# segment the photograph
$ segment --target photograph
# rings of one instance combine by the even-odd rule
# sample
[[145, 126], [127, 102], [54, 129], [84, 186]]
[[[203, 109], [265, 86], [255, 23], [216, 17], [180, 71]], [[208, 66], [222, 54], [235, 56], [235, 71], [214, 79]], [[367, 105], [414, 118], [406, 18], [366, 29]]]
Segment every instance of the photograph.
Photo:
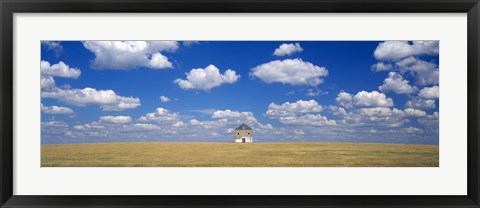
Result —
[[439, 108], [440, 104], [439, 71], [439, 40], [318, 41], [306, 40], [124, 40], [42, 40], [40, 59], [40, 74], [41, 142], [41, 168], [60, 167], [439, 167]]

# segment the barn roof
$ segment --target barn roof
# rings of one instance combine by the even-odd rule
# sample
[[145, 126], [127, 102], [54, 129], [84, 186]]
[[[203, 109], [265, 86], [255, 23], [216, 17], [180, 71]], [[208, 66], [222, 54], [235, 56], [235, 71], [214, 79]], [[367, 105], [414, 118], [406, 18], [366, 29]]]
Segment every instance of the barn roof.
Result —
[[237, 130], [252, 130], [252, 128], [251, 128], [245, 124], [243, 122], [241, 125], [234, 129]]

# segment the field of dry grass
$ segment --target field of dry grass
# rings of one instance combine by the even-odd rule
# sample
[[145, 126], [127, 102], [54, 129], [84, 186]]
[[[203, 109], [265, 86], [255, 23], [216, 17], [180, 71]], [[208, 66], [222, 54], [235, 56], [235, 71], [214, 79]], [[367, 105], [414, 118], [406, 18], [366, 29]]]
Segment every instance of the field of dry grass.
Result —
[[123, 143], [101, 143], [79, 144], [42, 144], [41, 161], [42, 167], [417, 167], [421, 166], [428, 167], [437, 167], [439, 163], [439, 152], [438, 145], [388, 144], [356, 143], [299, 142], [259, 143], [218, 143], [196, 142], [128, 142]]

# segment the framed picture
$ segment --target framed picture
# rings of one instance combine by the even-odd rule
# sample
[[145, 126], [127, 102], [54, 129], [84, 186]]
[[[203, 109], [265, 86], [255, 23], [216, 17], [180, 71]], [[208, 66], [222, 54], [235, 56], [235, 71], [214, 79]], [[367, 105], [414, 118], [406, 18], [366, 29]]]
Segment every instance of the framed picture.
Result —
[[478, 103], [479, 83], [479, 5], [477, 0], [458, 1], [448, 0], [420, 1], [296, 1], [266, 0], [252, 2], [236, 1], [103, 1], [41, 1], [2, 1], [1, 81], [1, 207], [351, 207], [413, 207], [424, 206], [479, 207]]

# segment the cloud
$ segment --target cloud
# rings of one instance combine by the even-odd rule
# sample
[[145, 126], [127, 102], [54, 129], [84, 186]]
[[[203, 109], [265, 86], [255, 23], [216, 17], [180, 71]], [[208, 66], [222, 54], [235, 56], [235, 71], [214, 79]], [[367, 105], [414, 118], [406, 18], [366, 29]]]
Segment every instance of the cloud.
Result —
[[192, 89], [198, 89], [208, 91], [215, 87], [219, 86], [226, 83], [231, 84], [237, 82], [241, 75], [237, 75], [236, 72], [230, 69], [226, 70], [222, 75], [218, 69], [215, 65], [210, 65], [205, 68], [201, 68], [193, 69], [190, 72], [186, 73], [187, 78], [186, 80], [182, 79], [175, 79], [174, 83], [178, 84], [180, 88], [187, 90]]
[[408, 116], [418, 117], [422, 117], [427, 115], [425, 111], [415, 109], [411, 108], [406, 108], [408, 109], [404, 109], [405, 114]]
[[98, 69], [125, 70], [129, 70], [141, 67], [145, 67], [155, 69], [172, 68], [173, 66], [171, 62], [169, 62], [168, 58], [159, 52], [166, 51], [175, 51], [178, 47], [178, 42], [174, 41], [84, 41], [83, 44], [85, 48], [95, 54], [95, 59], [92, 63], [92, 67]]
[[400, 68], [404, 68], [412, 65], [416, 63], [417, 61], [417, 59], [415, 57], [411, 56], [406, 58], [400, 60], [400, 61], [395, 62], [395, 65]]
[[215, 111], [212, 115], [212, 118], [219, 119], [225, 119], [228, 121], [232, 121], [238, 123], [248, 123], [252, 124], [257, 122], [257, 121], [252, 112], [243, 112], [228, 110], [229, 109], [225, 110], [219, 110]]
[[386, 95], [377, 91], [368, 92], [364, 91], [361, 91], [356, 94], [353, 98], [353, 104], [358, 107], [388, 107], [393, 106], [393, 101], [391, 98], [387, 98]]
[[89, 105], [98, 105], [102, 110], [107, 111], [120, 111], [135, 108], [141, 106], [139, 98], [129, 97], [125, 97], [117, 95], [113, 90], [99, 90], [91, 88], [77, 89], [63, 89], [55, 87], [48, 90], [42, 91], [42, 98], [53, 98], [57, 99], [62, 102], [76, 106], [83, 107]]
[[144, 116], [142, 116], [137, 120], [143, 122], [154, 121], [158, 123], [175, 123], [178, 121], [180, 121], [180, 117], [178, 113], [172, 112], [166, 109], [162, 108], [158, 108], [154, 111], [156, 112], [148, 113]]
[[404, 117], [409, 116], [403, 111], [395, 108], [381, 107], [376, 107], [374, 108], [364, 108], [358, 109], [358, 115], [351, 115], [352, 120], [349, 122], [355, 122], [354, 126], [355, 125], [363, 125], [375, 127], [376, 125], [385, 126], [393, 128], [399, 127], [408, 122], [409, 120]]
[[439, 86], [435, 86], [431, 87], [426, 87], [419, 91], [419, 97], [426, 99], [438, 99], [439, 97]]
[[[427, 114], [423, 111], [411, 108], [403, 110], [395, 108], [391, 108], [393, 105], [393, 101], [391, 98], [387, 98], [385, 94], [375, 91], [370, 92], [362, 91], [354, 95], [344, 92], [340, 92], [337, 96], [336, 100], [339, 106], [329, 106], [328, 108], [331, 113], [341, 119], [337, 120], [337, 124], [343, 125], [343, 128], [359, 131], [361, 130], [357, 128], [365, 128], [367, 127], [371, 129], [380, 130], [383, 128], [397, 128], [408, 122], [410, 117], [420, 117]], [[343, 130], [337, 130], [337, 132], [341, 132]]]
[[432, 113], [434, 114], [428, 115], [419, 119], [418, 120], [419, 123], [427, 127], [428, 130], [433, 132], [438, 133], [439, 131], [439, 113], [437, 112]]
[[201, 42], [197, 41], [184, 41], [181, 43], [185, 46], [190, 46], [195, 44], [199, 44]]
[[306, 94], [304, 95], [312, 97], [318, 96], [323, 93], [321, 92], [323, 91], [316, 89], [318, 90], [315, 90], [311, 88], [309, 89], [308, 89]]
[[391, 91], [398, 94], [410, 94], [415, 92], [419, 89], [417, 87], [409, 85], [409, 81], [404, 79], [403, 78], [399, 73], [395, 72], [389, 72], [388, 77], [383, 81], [383, 85], [379, 86], [379, 90], [383, 92], [389, 92]]
[[53, 120], [51, 121], [47, 121], [41, 122], [41, 125], [44, 126], [60, 126], [67, 127], [68, 125], [67, 123], [62, 121], [57, 121]]
[[431, 87], [425, 87], [421, 89], [417, 97], [413, 97], [413, 98], [405, 103], [405, 106], [410, 108], [425, 109], [432, 109], [436, 107], [436, 101], [439, 97], [439, 86], [433, 86]]
[[379, 62], [377, 63], [372, 65], [371, 68], [374, 71], [388, 71], [392, 69], [393, 68], [392, 64], [386, 64], [383, 62]]
[[58, 42], [54, 41], [41, 41], [41, 45], [45, 47], [47, 51], [52, 51], [54, 52], [56, 57], [59, 57], [63, 50], [63, 46], [61, 45], [59, 41]]
[[439, 71], [437, 70], [433, 70], [431, 71], [424, 72], [422, 73], [418, 73], [416, 77], [416, 83], [419, 85], [424, 85], [439, 84]]
[[187, 124], [185, 124], [185, 123], [181, 121], [178, 121], [173, 124], [171, 125], [174, 127], [181, 127]]
[[44, 106], [42, 103], [41, 106], [41, 111], [46, 114], [62, 114], [73, 115], [75, 114], [73, 110], [71, 108], [56, 106]]
[[409, 121], [406, 117], [407, 116], [405, 112], [396, 108], [384, 107], [357, 108], [355, 108], [348, 112], [343, 108], [334, 106], [330, 106], [329, 109], [332, 113], [332, 114], [341, 118], [343, 118], [336, 123], [342, 124], [344, 131], [348, 129], [355, 131], [360, 130], [357, 128], [361, 127], [376, 128], [374, 129], [379, 130], [385, 127], [392, 128], [396, 128], [401, 126]]
[[406, 127], [408, 128], [404, 128], [401, 130], [405, 131], [405, 132], [410, 134], [423, 133], [423, 130], [419, 128], [413, 127]]
[[41, 63], [41, 74], [51, 76], [68, 78], [72, 78], [76, 79], [76, 78], [80, 77], [81, 73], [80, 69], [76, 68], [71, 68], [63, 62], [61, 60], [60, 62], [56, 64], [50, 65], [50, 63], [42, 60]]
[[437, 66], [437, 64], [429, 62], [424, 61], [413, 57], [409, 57], [407, 58], [402, 60], [396, 63], [400, 71], [400, 72], [404, 73], [409, 72], [415, 77], [416, 84], [421, 85], [439, 84], [439, 70]]
[[410, 121], [411, 118], [421, 118], [427, 116], [426, 112], [418, 109], [409, 108], [402, 110], [396, 108], [386, 107], [371, 107], [353, 108], [348, 111], [341, 107], [333, 106], [329, 106], [328, 108], [332, 114], [341, 118], [342, 119], [336, 122], [344, 126], [342, 128], [353, 129], [357, 129], [357, 131], [359, 127], [364, 127], [373, 128], [380, 131], [383, 127], [392, 128], [397, 128]]
[[48, 76], [43, 76], [42, 74], [40, 82], [41, 83], [41, 87], [42, 91], [45, 90], [50, 90], [56, 88], [56, 84], [54, 79], [52, 78], [54, 77]]
[[[167, 51], [168, 51], [172, 52], [177, 50], [179, 47], [179, 43], [176, 41], [145, 41], [148, 45], [148, 46], [146, 50], [148, 52]], [[138, 40], [137, 42], [139, 42]]]
[[[189, 125], [195, 129], [218, 129], [226, 126], [227, 122], [227, 120], [225, 119], [216, 120], [212, 121], [200, 121], [196, 119], [191, 119], [188, 123]], [[233, 124], [230, 126], [235, 126], [235, 124]]]
[[258, 128], [261, 129], [273, 129], [273, 126], [270, 124], [264, 124], [258, 123]]
[[162, 95], [162, 96], [159, 97], [159, 98], [161, 102], [167, 102], [171, 101], [170, 98], [167, 97]]
[[133, 119], [129, 116], [102, 116], [104, 117], [100, 117], [100, 121], [103, 122], [108, 123], [119, 124], [123, 124], [130, 123], [132, 120]]
[[94, 122], [93, 122], [81, 125], [76, 125], [75, 124], [74, 129], [81, 130], [89, 129], [92, 130], [92, 129], [94, 130], [105, 129], [104, 123], [103, 123], [96, 121]]
[[437, 66], [435, 63], [428, 62], [423, 60], [410, 57], [406, 59], [408, 60], [402, 60], [402, 63], [398, 62], [395, 64], [403, 71], [410, 71], [420, 73], [436, 70]]
[[438, 55], [439, 51], [439, 41], [411, 41], [413, 42], [405, 41], [387, 41], [380, 43], [377, 47], [374, 52], [374, 57], [378, 60], [391, 60], [395, 61], [407, 57], [411, 56], [426, 55]]
[[432, 62], [428, 62], [420, 59], [420, 57], [424, 55], [437, 56], [439, 53], [439, 41], [414, 41], [410, 42], [406, 41], [387, 41], [379, 44], [375, 50], [374, 53], [375, 58], [380, 61], [376, 64], [372, 65], [372, 70], [377, 71], [398, 71], [403, 75], [408, 75], [415, 78], [415, 84], [423, 86], [428, 85], [435, 85], [439, 83], [439, 72], [438, 65]]
[[339, 105], [344, 107], [349, 108], [353, 107], [353, 96], [349, 93], [341, 91], [337, 96], [335, 100]]
[[194, 109], [192, 110], [188, 110], [192, 112], [208, 115], [211, 115], [219, 109]]
[[380, 117], [396, 116], [401, 117], [405, 115], [404, 112], [404, 111], [394, 108], [384, 107], [375, 107], [373, 108], [364, 108], [358, 109], [359, 114], [363, 116]]
[[286, 59], [282, 61], [278, 60], [267, 63], [254, 67], [251, 71], [250, 75], [257, 77], [263, 81], [270, 84], [270, 83], [277, 82], [284, 84], [299, 85], [305, 85], [316, 86], [324, 82], [322, 77], [328, 76], [328, 71], [326, 68], [317, 66], [309, 62], [305, 62], [301, 59]]
[[305, 100], [299, 100], [295, 102], [294, 103], [286, 102], [280, 105], [275, 104], [274, 102], [270, 103], [266, 112], [266, 115], [271, 118], [286, 117], [291, 116], [295, 116], [299, 114], [312, 113], [320, 112], [323, 111], [323, 106], [319, 105], [315, 100], [303, 101]]
[[318, 126], [325, 126], [336, 125], [336, 120], [329, 120], [328, 118], [316, 113], [323, 111], [324, 107], [320, 105], [314, 100], [310, 100], [306, 101], [302, 100], [297, 101], [292, 103], [288, 102], [278, 105], [273, 102], [269, 104], [266, 114], [268, 117], [274, 119], [274, 118], [278, 119], [281, 123], [286, 124], [295, 125]]
[[50, 76], [41, 75], [41, 98], [50, 98], [57, 99], [62, 102], [76, 106], [83, 107], [89, 105], [98, 105], [102, 110], [107, 111], [120, 111], [135, 108], [141, 106], [139, 98], [119, 96], [112, 90], [98, 90], [93, 88], [75, 89], [68, 89], [70, 88], [63, 89], [56, 86], [54, 78]]
[[306, 114], [301, 116], [295, 117], [294, 116], [282, 117], [279, 118], [279, 121], [284, 124], [304, 125], [313, 126], [327, 126], [336, 125], [336, 121], [334, 120], [330, 120], [326, 117], [318, 114]]
[[340, 117], [344, 117], [348, 115], [349, 113], [344, 109], [346, 108], [330, 105], [332, 106], [328, 106], [329, 111], [334, 115]]
[[55, 138], [59, 137], [64, 140], [64, 135], [68, 132], [70, 127], [69, 126], [66, 122], [53, 120], [51, 121], [42, 121], [41, 124], [41, 136], [42, 140], [46, 139], [47, 138]]
[[426, 99], [418, 98], [420, 97], [416, 97], [411, 100], [407, 101], [405, 104], [405, 106], [410, 108], [425, 109], [432, 109], [436, 107], [436, 103], [435, 100]]
[[173, 68], [172, 63], [169, 62], [167, 57], [159, 53], [156, 53], [152, 55], [150, 61], [149, 59], [148, 67], [156, 69], [167, 68]]
[[137, 123], [133, 125], [135, 129], [144, 130], [160, 130], [161, 128], [160, 126], [152, 124], [144, 123]]
[[278, 56], [284, 56], [288, 55], [289, 56], [293, 54], [294, 53], [298, 52], [302, 52], [303, 50], [303, 49], [300, 45], [300, 43], [293, 43], [289, 44], [283, 43], [285, 44], [281, 44], [274, 52], [273, 55]]

